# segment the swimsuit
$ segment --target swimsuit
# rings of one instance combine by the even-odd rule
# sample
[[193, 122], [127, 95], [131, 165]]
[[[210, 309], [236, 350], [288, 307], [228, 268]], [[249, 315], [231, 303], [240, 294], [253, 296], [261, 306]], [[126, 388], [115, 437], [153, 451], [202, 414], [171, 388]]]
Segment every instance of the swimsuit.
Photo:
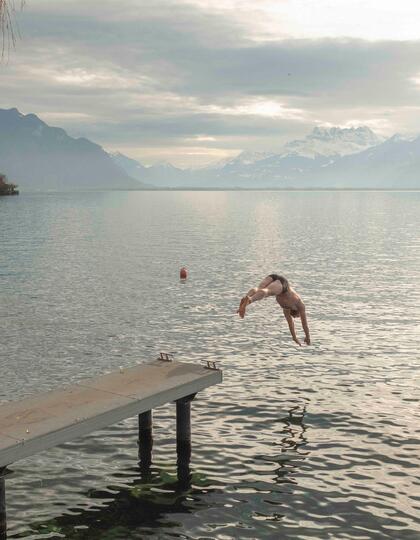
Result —
[[267, 277], [269, 277], [274, 281], [278, 280], [281, 282], [283, 290], [282, 289], [282, 293], [289, 291], [289, 284], [287, 279], [282, 276], [275, 274], [271, 274]]

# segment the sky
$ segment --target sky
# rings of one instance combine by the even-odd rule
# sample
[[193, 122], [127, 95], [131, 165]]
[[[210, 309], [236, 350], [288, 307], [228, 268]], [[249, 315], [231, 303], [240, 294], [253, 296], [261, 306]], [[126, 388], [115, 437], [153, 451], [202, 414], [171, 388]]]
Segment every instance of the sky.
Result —
[[27, 0], [23, 9], [15, 9], [20, 38], [0, 66], [0, 108], [16, 107], [23, 113], [35, 113], [48, 124], [64, 128], [70, 135], [87, 137], [110, 151], [119, 151], [147, 165], [160, 161], [168, 161], [180, 167], [198, 167], [237, 154], [242, 150], [276, 152], [287, 141], [303, 137], [316, 126], [369, 126], [380, 135], [389, 136], [398, 133], [409, 135], [420, 133], [420, 5], [416, 0], [167, 0]]

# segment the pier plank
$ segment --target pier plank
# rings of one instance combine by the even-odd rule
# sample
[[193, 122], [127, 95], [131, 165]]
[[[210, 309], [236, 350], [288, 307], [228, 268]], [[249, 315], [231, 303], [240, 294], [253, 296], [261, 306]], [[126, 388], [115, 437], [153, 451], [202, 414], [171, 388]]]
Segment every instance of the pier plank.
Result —
[[76, 384], [14, 402], [8, 402], [0, 406], [0, 467], [6, 466], [20, 459], [87, 434], [127, 418], [189, 395], [222, 381], [222, 374], [220, 370], [207, 369], [203, 366], [185, 363], [156, 360], [102, 376], [81, 381]]

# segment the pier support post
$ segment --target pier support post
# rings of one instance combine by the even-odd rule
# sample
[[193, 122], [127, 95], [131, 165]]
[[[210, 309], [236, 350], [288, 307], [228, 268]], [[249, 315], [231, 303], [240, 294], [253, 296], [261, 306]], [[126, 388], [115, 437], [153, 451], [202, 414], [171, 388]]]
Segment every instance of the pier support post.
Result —
[[7, 531], [6, 512], [6, 495], [5, 484], [6, 468], [0, 468], [0, 540], [6, 540]]
[[181, 489], [187, 489], [190, 484], [190, 470], [191, 448], [191, 402], [194, 398], [196, 394], [192, 394], [176, 401], [176, 434], [177, 456], [177, 467], [178, 479]]
[[140, 466], [141, 470], [145, 471], [149, 469], [152, 461], [152, 449], [153, 445], [152, 426], [152, 411], [150, 410], [143, 413], [139, 414], [138, 418], [139, 436], [138, 444], [139, 448], [139, 452]]
[[191, 402], [194, 398], [196, 394], [192, 394], [176, 401], [176, 429], [177, 447], [186, 444], [191, 446], [191, 418], [190, 414], [191, 408]]

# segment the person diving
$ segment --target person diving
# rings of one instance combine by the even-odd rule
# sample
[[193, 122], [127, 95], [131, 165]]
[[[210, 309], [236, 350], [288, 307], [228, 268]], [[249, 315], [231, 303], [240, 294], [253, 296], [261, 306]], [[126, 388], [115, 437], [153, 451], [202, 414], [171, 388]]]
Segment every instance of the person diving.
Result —
[[237, 312], [242, 319], [245, 317], [247, 307], [251, 304], [257, 301], [271, 296], [275, 296], [277, 302], [283, 310], [293, 341], [300, 346], [302, 345], [296, 334], [294, 322], [294, 318], [300, 318], [305, 335], [304, 341], [308, 346], [311, 343], [309, 329], [306, 315], [305, 306], [301, 298], [291, 286], [286, 278], [280, 275], [274, 274], [270, 274], [262, 280], [258, 287], [251, 288], [248, 292], [241, 300]]

